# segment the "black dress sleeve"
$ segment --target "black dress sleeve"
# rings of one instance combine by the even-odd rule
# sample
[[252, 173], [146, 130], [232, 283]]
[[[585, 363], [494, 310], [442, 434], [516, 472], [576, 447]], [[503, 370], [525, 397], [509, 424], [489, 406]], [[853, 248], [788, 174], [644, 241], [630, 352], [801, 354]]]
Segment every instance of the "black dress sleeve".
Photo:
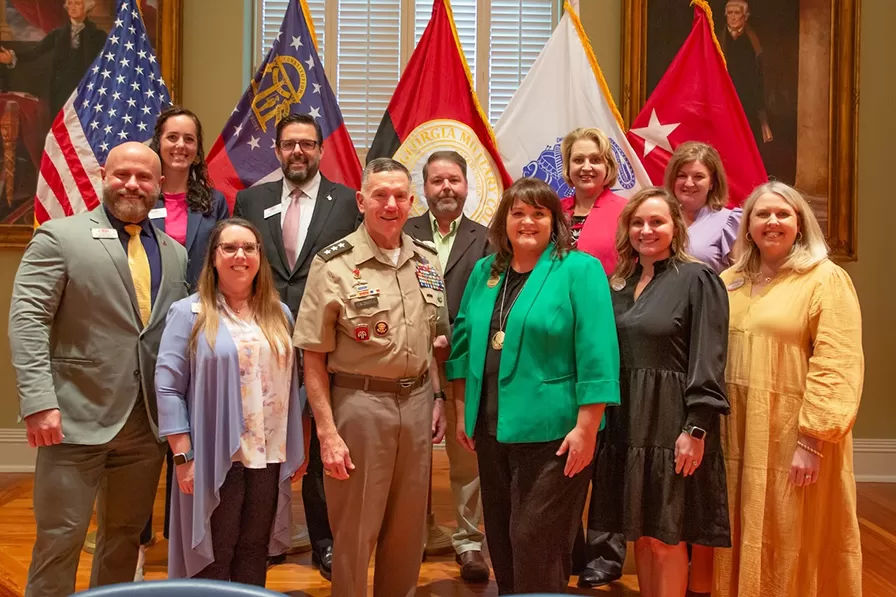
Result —
[[721, 279], [706, 266], [695, 264], [689, 288], [690, 327], [688, 369], [685, 393], [685, 402], [687, 410], [687, 426], [694, 425], [707, 430], [713, 417], [730, 412], [726, 393], [724, 376], [727, 357], [729, 307], [726, 289]]

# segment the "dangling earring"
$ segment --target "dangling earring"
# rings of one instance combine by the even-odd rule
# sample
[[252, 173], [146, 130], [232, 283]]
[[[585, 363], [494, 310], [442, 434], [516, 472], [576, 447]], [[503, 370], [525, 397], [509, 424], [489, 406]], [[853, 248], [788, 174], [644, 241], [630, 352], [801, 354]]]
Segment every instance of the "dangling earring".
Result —
[[557, 241], [557, 237], [556, 232], [552, 232], [550, 239], [551, 244], [552, 243], [556, 243]]
[[198, 155], [198, 153], [194, 158], [192, 162], [195, 166], [196, 165], [200, 164], [200, 160], [201, 161]]

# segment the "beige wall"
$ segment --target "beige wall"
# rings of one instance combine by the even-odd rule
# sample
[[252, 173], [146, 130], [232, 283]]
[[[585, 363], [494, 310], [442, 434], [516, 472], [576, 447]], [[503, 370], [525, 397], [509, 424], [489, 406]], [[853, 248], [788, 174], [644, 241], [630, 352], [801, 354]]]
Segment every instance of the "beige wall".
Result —
[[[894, 385], [887, 373], [895, 364], [896, 312], [892, 307], [896, 283], [896, 249], [889, 242], [896, 234], [890, 225], [891, 188], [885, 180], [891, 154], [890, 146], [896, 134], [891, 108], [895, 100], [891, 58], [892, 48], [887, 36], [888, 24], [896, 21], [896, 3], [892, 0], [864, 0], [863, 5], [861, 59], [861, 98], [859, 189], [859, 262], [846, 266], [857, 286], [863, 309], [867, 366], [864, 400], [856, 428], [856, 436], [868, 438], [896, 438], [896, 400], [892, 399]], [[183, 103], [198, 113], [205, 126], [207, 149], [211, 145], [243, 91], [245, 78], [243, 40], [246, 35], [246, 5], [244, 0], [191, 0], [185, 3], [184, 82]], [[582, 3], [582, 19], [610, 87], [618, 102], [620, 86], [621, 10], [622, 0], [588, 0]], [[7, 343], [2, 341], [0, 347], [0, 428], [15, 426], [16, 396]], [[7, 313], [11, 285], [21, 250], [0, 250], [0, 313]], [[0, 332], [6, 336], [6, 319], [5, 315], [0, 320]]]

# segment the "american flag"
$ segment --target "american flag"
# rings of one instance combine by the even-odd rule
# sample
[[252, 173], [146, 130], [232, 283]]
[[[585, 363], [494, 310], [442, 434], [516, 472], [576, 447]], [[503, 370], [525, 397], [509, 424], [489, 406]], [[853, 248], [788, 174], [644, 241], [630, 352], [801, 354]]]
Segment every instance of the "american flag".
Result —
[[317, 52], [311, 17], [305, 0], [290, 0], [276, 39], [212, 148], [207, 157], [209, 174], [216, 188], [224, 194], [232, 210], [237, 192], [250, 186], [280, 179], [282, 175], [281, 166], [274, 153], [276, 124], [290, 113], [310, 114], [322, 127], [324, 152], [320, 165], [320, 172], [330, 180], [355, 189], [360, 188], [361, 166], [335, 97]]
[[157, 115], [170, 104], [170, 97], [135, 0], [118, 0], [115, 21], [103, 48], [72, 95], [54, 120], [45, 142], [35, 200], [35, 216], [38, 223], [92, 209], [100, 203], [102, 183], [99, 169], [113, 147], [127, 141], [145, 142], [151, 138]]

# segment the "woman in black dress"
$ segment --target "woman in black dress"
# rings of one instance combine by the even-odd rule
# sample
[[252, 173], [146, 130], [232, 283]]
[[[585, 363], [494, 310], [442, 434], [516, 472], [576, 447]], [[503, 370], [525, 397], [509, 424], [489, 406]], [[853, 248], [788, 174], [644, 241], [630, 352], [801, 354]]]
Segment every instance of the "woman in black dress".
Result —
[[610, 282], [620, 348], [621, 407], [607, 411], [608, 425], [598, 454], [591, 508], [592, 523], [607, 532], [621, 532], [634, 542], [640, 590], [645, 597], [682, 597], [686, 593], [688, 569], [687, 543], [710, 547], [730, 547], [725, 468], [719, 437], [720, 416], [729, 412], [724, 380], [727, 345], [728, 307], [726, 288], [711, 269], [687, 254], [687, 232], [678, 203], [667, 190], [648, 187], [637, 194], [621, 212], [617, 234], [618, 265]]

